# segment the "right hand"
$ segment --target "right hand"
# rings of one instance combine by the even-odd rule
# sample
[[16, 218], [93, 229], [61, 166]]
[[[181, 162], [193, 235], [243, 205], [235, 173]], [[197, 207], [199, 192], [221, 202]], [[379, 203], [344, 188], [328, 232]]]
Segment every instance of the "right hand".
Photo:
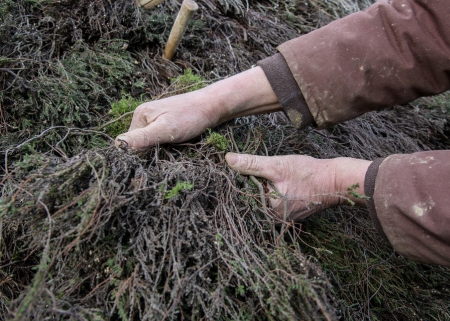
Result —
[[160, 100], [145, 103], [137, 107], [133, 115], [132, 121], [128, 132], [120, 135], [116, 139], [116, 146], [123, 146], [125, 142], [127, 148], [139, 151], [145, 150], [157, 144], [172, 143], [177, 143], [191, 139], [203, 133], [207, 128], [211, 128], [215, 126], [219, 123], [220, 115], [214, 108], [213, 102], [207, 100], [208, 94], [204, 92], [206, 88], [197, 91], [175, 96]]
[[280, 220], [297, 221], [307, 217], [312, 214], [324, 209], [342, 204], [348, 204], [348, 199], [361, 206], [365, 206], [365, 200], [349, 194], [349, 188], [354, 185], [360, 185], [353, 191], [364, 196], [364, 182], [366, 173], [371, 161], [351, 158], [317, 159], [309, 156], [301, 155], [273, 156], [260, 156], [243, 154], [227, 153], [225, 157], [229, 166], [241, 174], [258, 176], [267, 179], [272, 183], [267, 186], [270, 205]]

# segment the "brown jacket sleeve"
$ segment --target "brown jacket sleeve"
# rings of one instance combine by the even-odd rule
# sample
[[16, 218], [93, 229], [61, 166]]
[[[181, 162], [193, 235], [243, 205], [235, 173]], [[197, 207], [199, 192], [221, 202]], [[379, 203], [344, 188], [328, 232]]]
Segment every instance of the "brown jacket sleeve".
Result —
[[[382, 235], [386, 236], [395, 249], [404, 256], [422, 262], [450, 266], [450, 151], [433, 151], [416, 153], [408, 155], [392, 155], [381, 161], [374, 161], [367, 173], [365, 184], [369, 183], [365, 193], [370, 195], [372, 200], [368, 205], [375, 223]], [[374, 178], [375, 185], [370, 184], [370, 180]], [[374, 187], [372, 191], [368, 191], [370, 185]], [[372, 204], [376, 212], [370, 209]]]
[[[393, 0], [388, 2], [381, 1], [370, 7], [367, 11], [355, 13], [308, 34], [281, 44], [278, 49], [284, 59], [278, 57], [274, 63], [281, 64], [286, 63], [298, 86], [291, 88], [302, 93], [313, 119], [308, 125], [304, 122], [299, 127], [314, 124], [320, 129], [358, 116], [365, 112], [411, 101], [421, 96], [437, 94], [450, 88], [450, 0]], [[273, 76], [263, 60], [259, 63], [272, 83]], [[274, 88], [281, 103], [286, 99]], [[294, 125], [299, 125], [292, 118]]]
[[[296, 127], [301, 128], [312, 125], [322, 128], [357, 117], [365, 112], [411, 101], [421, 96], [437, 94], [450, 88], [450, 0], [393, 0], [378, 2], [364, 12], [359, 12], [329, 24], [325, 27], [285, 43], [278, 47], [279, 54], [259, 62], [288, 116]], [[436, 151], [404, 155], [394, 155], [387, 158], [374, 161], [366, 175], [366, 194], [372, 198], [368, 203], [369, 210], [380, 233], [387, 238], [398, 252], [410, 258], [423, 262], [450, 266], [450, 198], [447, 194], [450, 189], [450, 151]]]

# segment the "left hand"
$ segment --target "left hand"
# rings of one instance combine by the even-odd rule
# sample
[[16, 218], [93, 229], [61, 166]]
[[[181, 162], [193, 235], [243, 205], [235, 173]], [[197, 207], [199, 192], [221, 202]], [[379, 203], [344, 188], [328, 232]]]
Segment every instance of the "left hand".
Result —
[[269, 184], [268, 185], [270, 205], [280, 220], [295, 221], [305, 218], [318, 211], [345, 203], [350, 199], [359, 205], [364, 205], [366, 201], [350, 196], [347, 189], [356, 183], [360, 186], [353, 191], [364, 196], [364, 180], [367, 169], [371, 162], [369, 161], [350, 158], [318, 159], [308, 156], [299, 155], [279, 156], [268, 157], [242, 154], [227, 153], [226, 160], [230, 167], [242, 174], [262, 177], [272, 182], [276, 190]]
[[281, 110], [281, 105], [261, 67], [256, 67], [220, 81], [199, 90], [163, 99], [142, 104], [135, 110], [130, 127], [128, 132], [120, 135], [116, 138], [116, 145], [139, 151], [143, 151], [158, 144], [183, 142], [199, 135], [207, 128], [212, 128], [221, 123], [239, 117], [277, 111]]
[[207, 87], [200, 90], [184, 94], [142, 104], [135, 110], [130, 127], [128, 132], [120, 135], [116, 139], [116, 145], [121, 146], [123, 142], [127, 148], [139, 151], [143, 151], [157, 144], [172, 143], [177, 143], [189, 140], [201, 134], [207, 128], [211, 128], [217, 125], [220, 120], [222, 108], [211, 102], [211, 94]]

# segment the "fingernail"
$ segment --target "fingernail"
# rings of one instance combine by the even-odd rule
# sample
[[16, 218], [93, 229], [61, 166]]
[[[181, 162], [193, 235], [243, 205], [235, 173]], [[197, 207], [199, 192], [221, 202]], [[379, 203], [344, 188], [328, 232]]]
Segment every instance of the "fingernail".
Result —
[[237, 164], [239, 158], [238, 154], [234, 153], [227, 153], [225, 156], [225, 158], [227, 162], [230, 166]]
[[132, 140], [132, 138], [128, 136], [124, 135], [121, 135], [116, 138], [116, 145], [120, 148], [125, 149], [129, 149], [133, 147]]

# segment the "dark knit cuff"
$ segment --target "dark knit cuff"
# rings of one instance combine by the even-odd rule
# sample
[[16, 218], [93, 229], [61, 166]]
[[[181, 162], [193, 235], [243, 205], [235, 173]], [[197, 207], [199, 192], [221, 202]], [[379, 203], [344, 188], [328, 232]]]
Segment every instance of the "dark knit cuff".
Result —
[[302, 93], [289, 68], [283, 56], [279, 53], [262, 60], [257, 63], [263, 70], [283, 109], [294, 126], [298, 129], [302, 129], [308, 126], [314, 125], [314, 119], [307, 105]]
[[385, 158], [378, 158], [373, 161], [366, 172], [364, 184], [364, 190], [365, 196], [369, 197], [366, 203], [370, 216], [375, 227], [379, 233], [384, 239], [389, 240], [384, 232], [381, 224], [376, 212], [373, 196], [374, 195], [376, 178], [378, 173], [379, 167]]

